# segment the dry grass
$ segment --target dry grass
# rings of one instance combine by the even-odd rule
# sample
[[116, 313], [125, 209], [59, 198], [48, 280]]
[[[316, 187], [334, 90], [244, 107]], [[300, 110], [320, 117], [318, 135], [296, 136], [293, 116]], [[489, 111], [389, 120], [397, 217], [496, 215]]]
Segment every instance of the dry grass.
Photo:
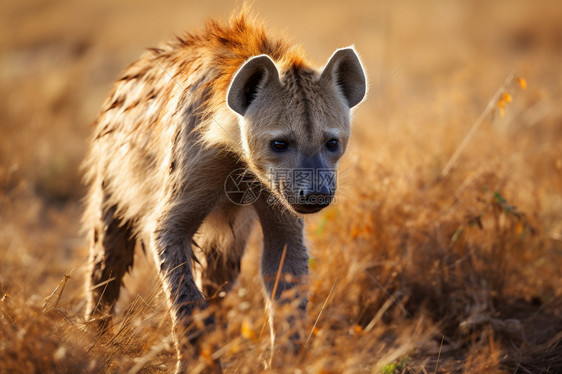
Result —
[[[562, 373], [562, 126], [560, 61], [562, 56], [562, 9], [556, 1], [528, 2], [386, 2], [340, 6], [289, 1], [279, 5], [254, 4], [254, 8], [275, 28], [284, 28], [308, 50], [313, 60], [322, 63], [336, 47], [354, 43], [363, 56], [371, 81], [370, 99], [355, 113], [353, 141], [341, 169], [339, 194], [335, 205], [306, 220], [312, 254], [307, 342], [300, 357], [270, 350], [268, 330], [262, 331], [266, 301], [261, 290], [257, 266], [260, 234], [257, 230], [244, 261], [241, 281], [223, 300], [218, 318], [221, 327], [205, 340], [200, 359], [190, 367], [194, 373], [220, 358], [227, 372], [259, 372], [490, 373]], [[207, 15], [227, 15], [236, 4], [224, 2], [213, 7], [180, 3], [48, 2], [8, 2], [0, 6], [0, 122], [0, 372], [169, 372], [175, 364], [166, 309], [152, 266], [139, 250], [134, 271], [128, 276], [113, 330], [102, 336], [83, 320], [83, 286], [87, 248], [78, 226], [83, 192], [78, 166], [83, 156], [88, 127], [118, 71], [139, 55], [142, 47], [153, 45], [173, 33], [201, 25]], [[450, 170], [442, 172], [473, 126], [475, 130], [463, 145]], [[527, 78], [526, 91], [514, 79], [501, 86], [510, 73]], [[513, 101], [498, 105], [496, 91], [509, 93]], [[411, 56], [379, 91], [378, 86]]]

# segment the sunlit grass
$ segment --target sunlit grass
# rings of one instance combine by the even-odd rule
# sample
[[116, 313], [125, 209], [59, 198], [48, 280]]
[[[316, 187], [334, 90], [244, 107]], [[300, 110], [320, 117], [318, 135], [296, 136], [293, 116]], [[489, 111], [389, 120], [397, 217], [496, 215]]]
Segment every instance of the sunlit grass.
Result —
[[[239, 282], [211, 311], [217, 315], [217, 329], [202, 340], [199, 358], [190, 364], [191, 372], [200, 372], [221, 362], [225, 372], [357, 373], [562, 372], [562, 171], [559, 48], [548, 36], [560, 33], [560, 25], [547, 20], [548, 9], [534, 13], [518, 2], [484, 6], [465, 20], [505, 26], [492, 29], [465, 29], [466, 24], [451, 25], [447, 17], [435, 22], [422, 5], [412, 4], [378, 9], [390, 18], [386, 38], [388, 56], [374, 56], [361, 25], [349, 32], [363, 56], [371, 79], [372, 92], [387, 76], [377, 70], [384, 59], [387, 73], [393, 71], [408, 56], [414, 56], [354, 114], [352, 141], [340, 168], [338, 194], [334, 205], [306, 219], [308, 244], [311, 249], [308, 314], [303, 351], [295, 355], [283, 349], [289, 338], [279, 333], [273, 350], [266, 315], [266, 300], [259, 275], [260, 231], [253, 232]], [[105, 335], [83, 317], [87, 247], [79, 226], [82, 190], [78, 165], [83, 155], [88, 127], [99, 105], [89, 90], [101, 91], [100, 101], [108, 88], [94, 81], [73, 79], [91, 73], [92, 66], [109, 51], [63, 52], [56, 69], [43, 57], [34, 62], [47, 73], [9, 79], [5, 73], [0, 91], [11, 99], [0, 102], [3, 118], [0, 142], [0, 372], [105, 372], [156, 373], [173, 371], [175, 358], [166, 303], [151, 260], [137, 249], [134, 272], [127, 276], [115, 318]], [[427, 50], [412, 50], [408, 37], [432, 38]], [[465, 14], [468, 9], [432, 4], [431, 11]], [[532, 60], [512, 73], [506, 57]], [[56, 70], [61, 83], [51, 87], [48, 71]], [[20, 71], [4, 60], [3, 70], [14, 73]], [[415, 18], [400, 17], [405, 11], [417, 13]], [[451, 46], [452, 35], [465, 35]], [[327, 34], [334, 26], [318, 24]], [[520, 25], [521, 20], [529, 20], [530, 30]], [[326, 40], [326, 51], [336, 47]], [[375, 14], [371, 7], [359, 13]]]

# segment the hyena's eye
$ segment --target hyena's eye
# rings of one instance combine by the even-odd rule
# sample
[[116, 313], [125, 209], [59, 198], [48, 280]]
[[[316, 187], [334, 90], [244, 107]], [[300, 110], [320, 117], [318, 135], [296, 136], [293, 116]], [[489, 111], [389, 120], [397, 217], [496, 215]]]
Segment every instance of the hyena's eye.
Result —
[[330, 139], [326, 144], [326, 146], [329, 151], [333, 151], [337, 150], [338, 145], [338, 141], [335, 139]]
[[286, 150], [287, 150], [289, 145], [287, 141], [279, 140], [274, 140], [271, 142], [271, 146], [274, 151], [278, 152], [282, 152]]

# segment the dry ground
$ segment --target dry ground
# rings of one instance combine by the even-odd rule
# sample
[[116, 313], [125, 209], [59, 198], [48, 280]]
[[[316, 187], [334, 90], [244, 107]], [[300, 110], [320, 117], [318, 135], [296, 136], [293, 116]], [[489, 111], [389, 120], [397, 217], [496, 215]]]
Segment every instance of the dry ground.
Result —
[[[459, 372], [562, 373], [562, 5], [557, 1], [440, 2], [436, 1], [327, 2], [286, 0], [275, 4], [255, 1], [254, 8], [274, 30], [285, 31], [308, 51], [310, 58], [321, 66], [334, 49], [354, 43], [364, 59], [370, 80], [369, 99], [356, 111], [352, 143], [341, 168], [339, 193], [335, 205], [307, 219], [311, 254], [309, 338], [301, 357], [274, 353], [271, 367], [267, 328], [263, 334], [264, 304], [256, 264], [259, 253], [259, 229], [244, 261], [241, 282], [225, 297], [219, 319], [229, 323], [207, 339], [219, 344], [219, 351], [205, 350], [191, 370], [202, 368], [214, 357], [220, 357], [227, 372], [292, 372], [455, 373]], [[226, 1], [207, 3], [130, 1], [2, 1], [0, 13], [0, 372], [170, 372], [174, 363], [164, 302], [150, 264], [140, 250], [136, 257], [137, 267], [127, 280], [114, 329], [102, 337], [82, 319], [87, 246], [78, 226], [84, 190], [78, 168], [85, 151], [85, 140], [98, 108], [120, 71], [147, 47], [201, 25], [208, 16], [226, 17], [239, 3]], [[456, 150], [462, 150], [449, 172], [442, 172]], [[511, 95], [498, 105], [495, 93]], [[516, 77], [526, 79], [525, 91]]]

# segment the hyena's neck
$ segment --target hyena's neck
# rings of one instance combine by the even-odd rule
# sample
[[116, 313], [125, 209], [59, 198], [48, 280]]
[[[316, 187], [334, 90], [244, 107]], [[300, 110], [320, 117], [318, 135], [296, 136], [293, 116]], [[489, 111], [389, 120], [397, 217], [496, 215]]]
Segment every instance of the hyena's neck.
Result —
[[202, 141], [208, 146], [230, 151], [242, 157], [244, 155], [243, 138], [241, 134], [241, 129], [239, 123], [238, 116], [229, 109], [225, 107], [217, 110], [209, 114], [209, 118], [205, 121], [205, 125], [200, 129]]

